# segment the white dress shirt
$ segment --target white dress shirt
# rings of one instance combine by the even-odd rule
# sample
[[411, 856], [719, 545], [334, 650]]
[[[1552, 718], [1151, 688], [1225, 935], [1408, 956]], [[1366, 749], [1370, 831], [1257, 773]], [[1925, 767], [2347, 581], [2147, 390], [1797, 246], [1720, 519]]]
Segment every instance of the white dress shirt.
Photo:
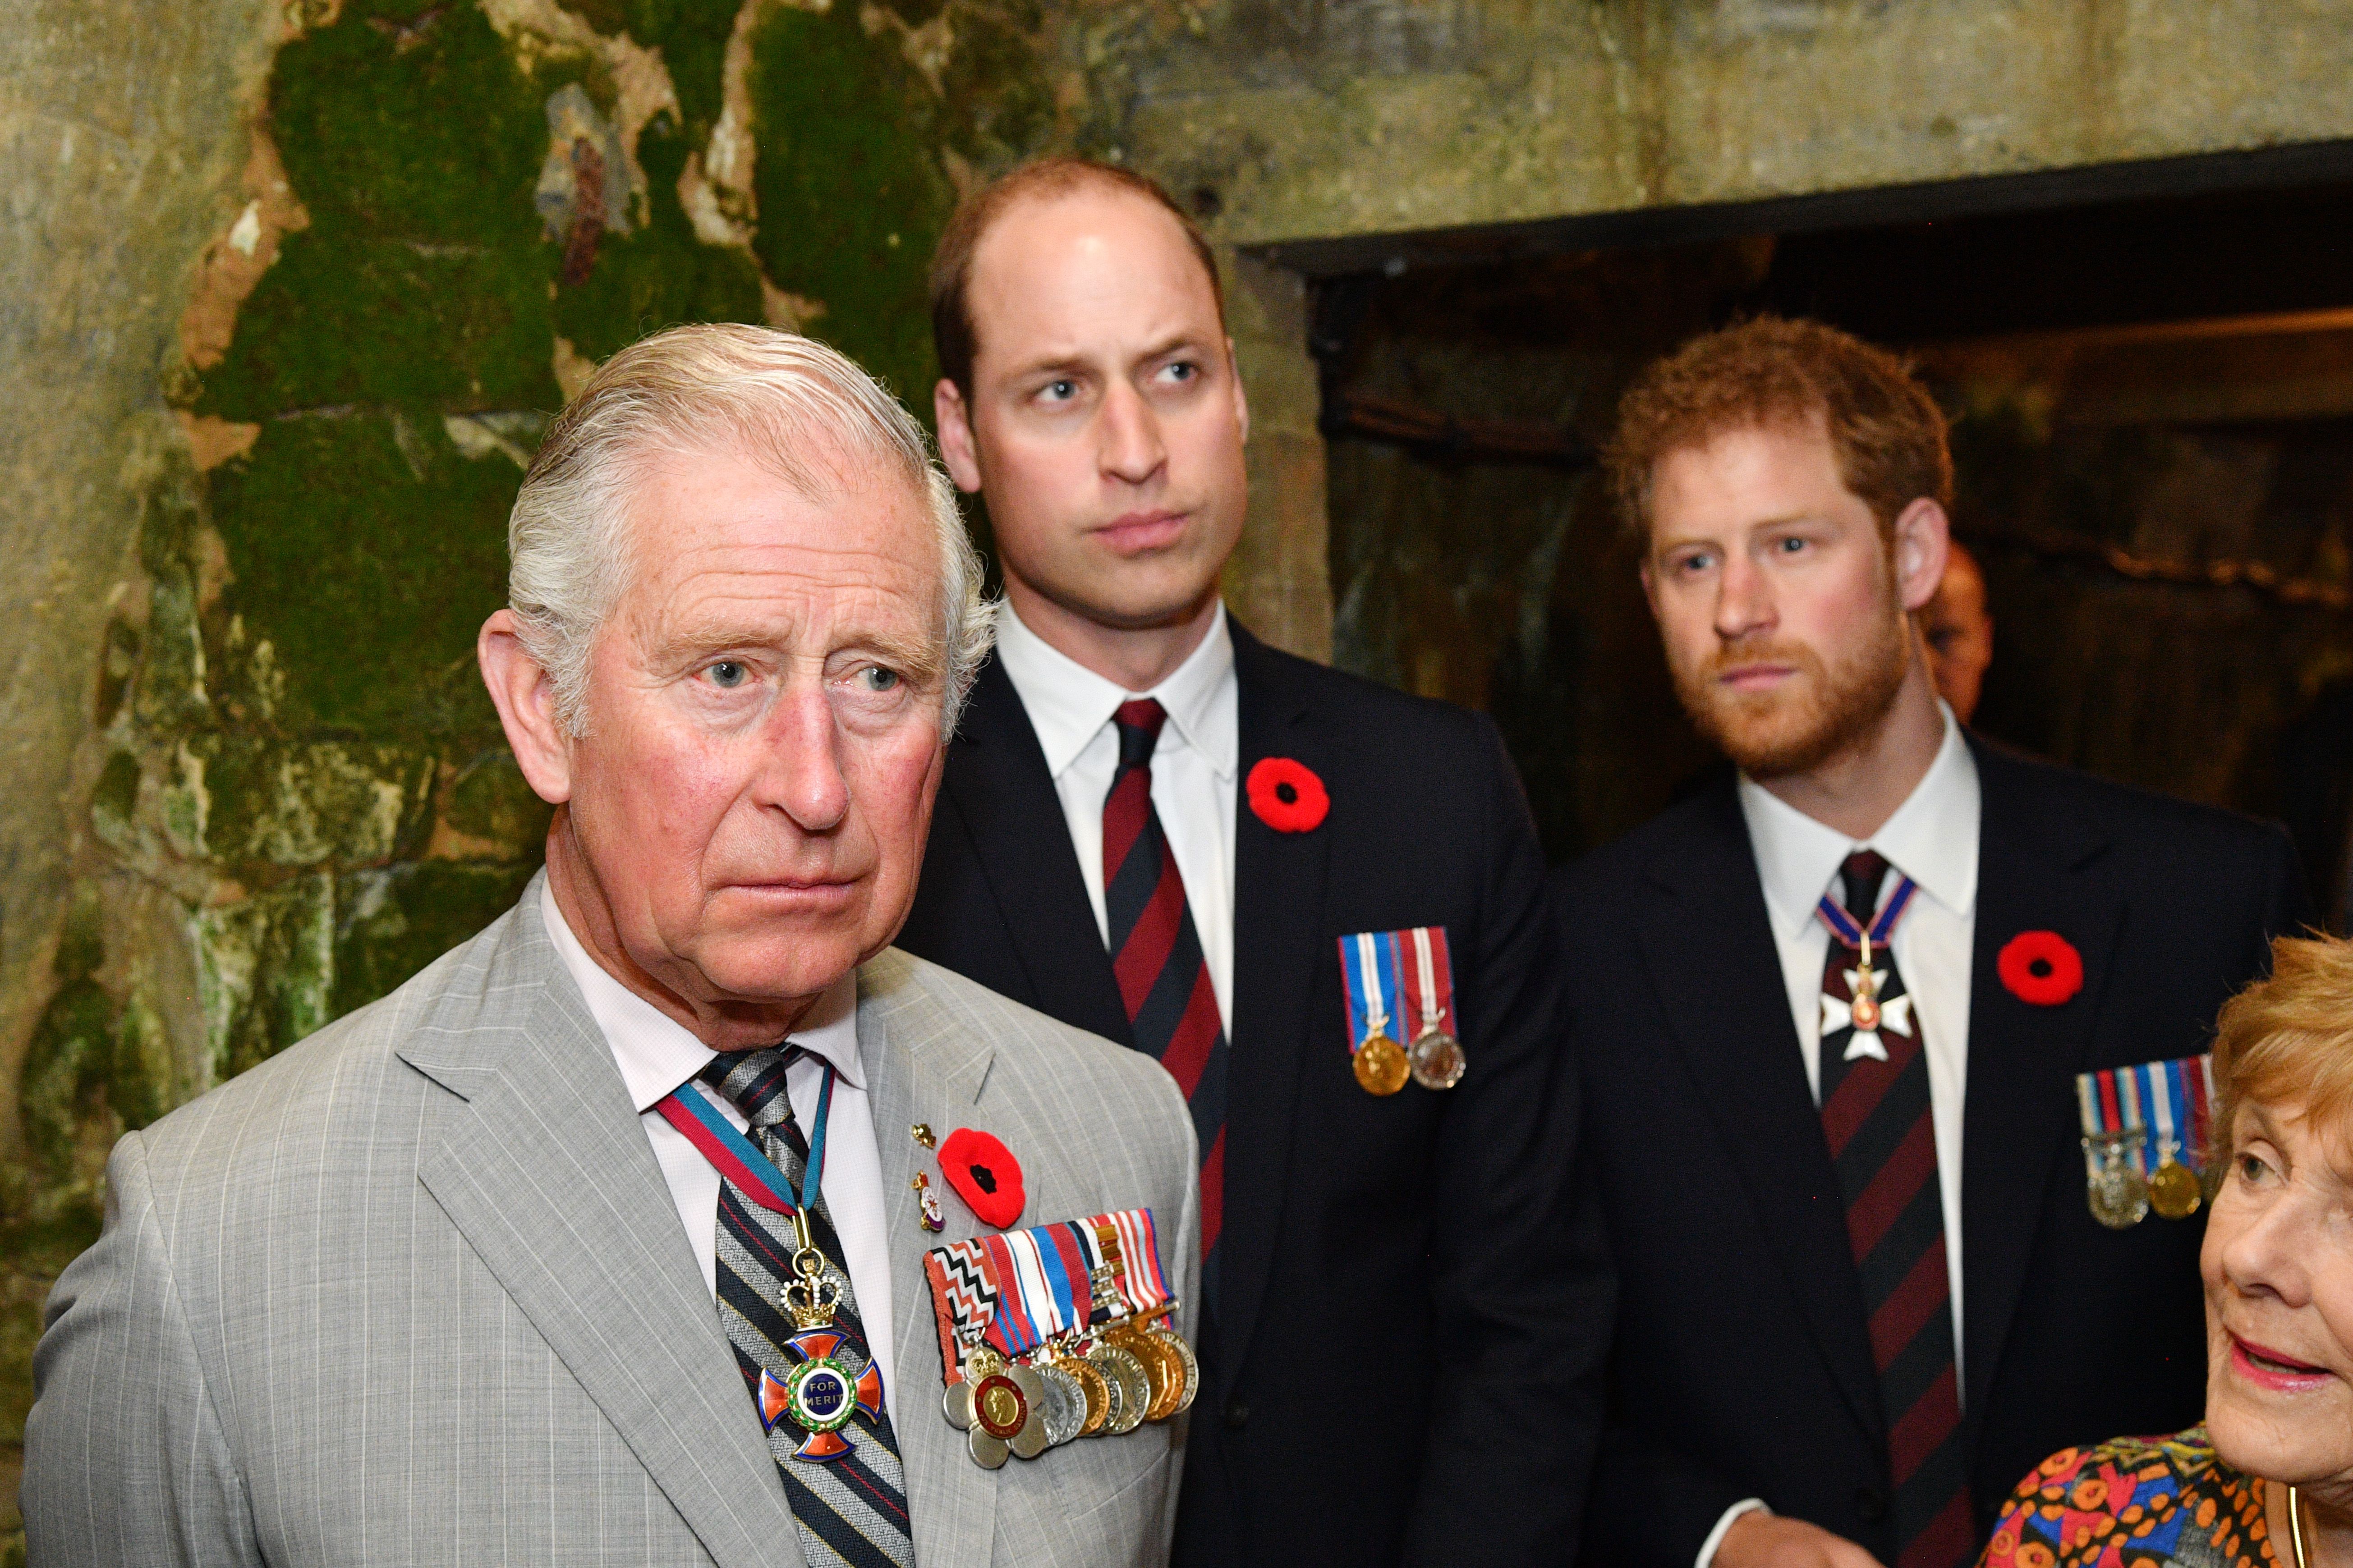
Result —
[[[857, 1037], [857, 976], [853, 971], [828, 991], [788, 1038], [820, 1060], [803, 1056], [787, 1069], [786, 1092], [805, 1134], [814, 1128], [827, 1064], [836, 1071], [820, 1182], [821, 1202], [833, 1222], [874, 1362], [882, 1374], [887, 1401], [896, 1388], [892, 1350], [895, 1323], [886, 1241], [884, 1196], [878, 1149]], [[722, 1179], [693, 1144], [653, 1108], [694, 1076], [717, 1054], [600, 966], [573, 933], [544, 883], [541, 914], [559, 955], [579, 987], [619, 1068], [706, 1283], [715, 1295], [715, 1238]], [[748, 1124], [731, 1100], [715, 1094], [708, 1097], [740, 1131]]]
[[1148, 692], [1130, 693], [1053, 648], [1023, 624], [1008, 600], [998, 610], [997, 652], [1029, 716], [1053, 779], [1098, 926], [1108, 947], [1109, 931], [1103, 860], [1103, 814], [1118, 764], [1119, 742], [1113, 716], [1121, 703], [1146, 696], [1158, 700], [1167, 714], [1151, 762], [1151, 798], [1178, 868], [1227, 1033], [1230, 1037], [1233, 904], [1233, 850], [1238, 792], [1239, 700], [1232, 646], [1222, 603], [1204, 640], [1174, 672]]
[[[1881, 853], [1892, 868], [1882, 889], [1883, 900], [1899, 874], [1911, 877], [1919, 889], [1889, 942], [1925, 1039], [1949, 1280], [1957, 1384], [1960, 1384], [1963, 1350], [1962, 1148], [1981, 811], [1980, 786], [1975, 764], [1950, 709], [1941, 704], [1945, 736], [1932, 765], [1905, 802], [1869, 840], [1861, 844], [1797, 810], [1743, 775], [1737, 788], [1759, 874], [1805, 1070], [1818, 1105], [1820, 1092], [1820, 1000], [1830, 936], [1814, 911], [1825, 892], [1843, 902], [1840, 868], [1848, 856], [1865, 847]], [[1706, 1568], [1732, 1520], [1765, 1505], [1752, 1499], [1728, 1509], [1702, 1547], [1697, 1568]]]

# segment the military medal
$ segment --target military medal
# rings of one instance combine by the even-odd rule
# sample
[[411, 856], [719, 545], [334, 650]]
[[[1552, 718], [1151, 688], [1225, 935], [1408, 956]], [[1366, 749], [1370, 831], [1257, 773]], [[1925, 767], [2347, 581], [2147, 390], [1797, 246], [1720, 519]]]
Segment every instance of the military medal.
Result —
[[1375, 1096], [1391, 1096], [1403, 1088], [1409, 1075], [1409, 1062], [1404, 1047], [1386, 1032], [1390, 1020], [1386, 999], [1398, 995], [1395, 948], [1380, 939], [1385, 933], [1365, 932], [1338, 940], [1350, 1016], [1353, 1072], [1362, 1089]]
[[665, 1097], [654, 1109], [697, 1149], [719, 1173], [752, 1202], [789, 1219], [795, 1234], [787, 1279], [776, 1304], [791, 1321], [796, 1331], [780, 1345], [789, 1365], [782, 1372], [764, 1366], [755, 1392], [764, 1431], [773, 1435], [780, 1423], [787, 1423], [806, 1435], [790, 1455], [795, 1459], [822, 1463], [855, 1451], [842, 1432], [860, 1413], [878, 1424], [885, 1418], [884, 1390], [878, 1364], [862, 1356], [833, 1324], [846, 1284], [815, 1241], [810, 1221], [819, 1201], [835, 1070], [828, 1065], [825, 1075], [798, 1193], [768, 1155], [721, 1115], [707, 1089], [691, 1083]]
[[935, 1192], [931, 1187], [927, 1174], [919, 1172], [912, 1178], [911, 1186], [917, 1194], [919, 1201], [919, 1223], [924, 1231], [937, 1233], [944, 1229], [944, 1217]]
[[2125, 1230], [2139, 1223], [2150, 1209], [2148, 1184], [2131, 1162], [2128, 1152], [2139, 1150], [2143, 1139], [2137, 1133], [2114, 1133], [2084, 1138], [2083, 1142], [2094, 1163], [2087, 1184], [2087, 1205], [2095, 1221], [2111, 1229]]
[[1882, 996], [1883, 978], [1873, 963], [1873, 948], [1885, 952], [1894, 931], [1917, 889], [1909, 877], [1902, 878], [1867, 928], [1827, 894], [1818, 901], [1816, 913], [1836, 941], [1858, 955], [1855, 966], [1842, 971], [1850, 994], [1845, 1000], [1824, 992], [1820, 996], [1820, 1038], [1827, 1045], [1837, 1033], [1849, 1032], [1841, 1059], [1850, 1062], [1868, 1058], [1884, 1063], [1891, 1059], [1880, 1033], [1883, 1029], [1907, 1040], [1914, 1037], [1911, 995]]
[[1008, 1455], [1027, 1458], [1082, 1436], [1118, 1436], [1186, 1409], [1198, 1387], [1198, 1361], [1164, 1321], [1176, 1308], [1162, 1274], [1151, 1211], [1133, 1209], [950, 1243], [925, 1253], [945, 1369], [944, 1415], [963, 1431], [975, 1461], [994, 1468]]
[[1047, 1394], [1039, 1373], [1029, 1366], [1006, 1361], [980, 1344], [966, 1360], [965, 1380], [947, 1388], [943, 1404], [949, 1421], [967, 1430], [967, 1448], [975, 1461], [989, 1469], [1002, 1467], [1008, 1452], [1026, 1459], [1035, 1458], [1048, 1447], [1044, 1410]]
[[1389, 935], [1401, 945], [1410, 942], [1410, 961], [1399, 963], [1409, 1008], [1419, 1017], [1420, 1026], [1409, 1052], [1413, 1080], [1426, 1089], [1443, 1091], [1459, 1083], [1467, 1065], [1464, 1050], [1453, 1029], [1453, 993], [1450, 953], [1444, 927], [1424, 927]]
[[2103, 1226], [2126, 1229], [2152, 1211], [2168, 1219], [2189, 1219], [2203, 1206], [2220, 1171], [2209, 1158], [2212, 1097], [2211, 1057], [2203, 1055], [2121, 1067], [2077, 1075], [2076, 1087], [2086, 1157], [2087, 1205]]

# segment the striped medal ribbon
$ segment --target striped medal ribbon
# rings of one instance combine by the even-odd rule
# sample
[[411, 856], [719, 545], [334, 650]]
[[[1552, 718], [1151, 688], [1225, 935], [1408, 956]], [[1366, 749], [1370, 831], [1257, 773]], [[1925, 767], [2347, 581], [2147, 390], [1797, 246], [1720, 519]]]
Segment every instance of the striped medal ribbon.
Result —
[[2217, 1173], [2208, 1157], [2213, 1093], [2210, 1054], [2080, 1073], [2075, 1081], [2087, 1179], [2087, 1204], [2095, 1219], [2110, 1228], [2124, 1229], [2138, 1223], [2152, 1209], [2166, 1218], [2188, 1218], [2200, 1209]]

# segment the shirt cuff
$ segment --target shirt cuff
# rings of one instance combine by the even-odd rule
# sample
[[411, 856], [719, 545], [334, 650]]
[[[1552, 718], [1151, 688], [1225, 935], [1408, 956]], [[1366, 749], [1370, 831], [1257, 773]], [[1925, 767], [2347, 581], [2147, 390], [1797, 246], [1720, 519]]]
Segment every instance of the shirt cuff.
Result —
[[1751, 1498], [1737, 1501], [1725, 1510], [1702, 1544], [1696, 1558], [1694, 1568], [1712, 1568], [1713, 1560], [1725, 1536], [1733, 1523], [1742, 1516], [1754, 1512], [1770, 1513], [1770, 1510], [1760, 1499]]

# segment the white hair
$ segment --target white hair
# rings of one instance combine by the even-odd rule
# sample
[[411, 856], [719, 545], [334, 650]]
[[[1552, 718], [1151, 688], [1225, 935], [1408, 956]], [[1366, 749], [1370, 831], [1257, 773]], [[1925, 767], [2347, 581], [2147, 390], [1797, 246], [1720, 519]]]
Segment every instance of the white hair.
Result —
[[820, 342], [778, 331], [740, 323], [672, 327], [641, 341], [610, 358], [552, 426], [523, 480], [509, 517], [510, 602], [523, 646], [551, 679], [558, 718], [573, 735], [585, 732], [590, 646], [627, 584], [633, 562], [628, 507], [649, 466], [659, 457], [740, 447], [804, 495], [818, 495], [839, 484], [832, 464], [869, 459], [917, 491], [933, 525], [940, 563], [940, 634], [944, 686], [941, 738], [952, 734], [972, 680], [989, 648], [994, 622], [977, 555], [969, 541], [948, 479], [933, 457], [923, 430], [892, 396], [853, 362]]

